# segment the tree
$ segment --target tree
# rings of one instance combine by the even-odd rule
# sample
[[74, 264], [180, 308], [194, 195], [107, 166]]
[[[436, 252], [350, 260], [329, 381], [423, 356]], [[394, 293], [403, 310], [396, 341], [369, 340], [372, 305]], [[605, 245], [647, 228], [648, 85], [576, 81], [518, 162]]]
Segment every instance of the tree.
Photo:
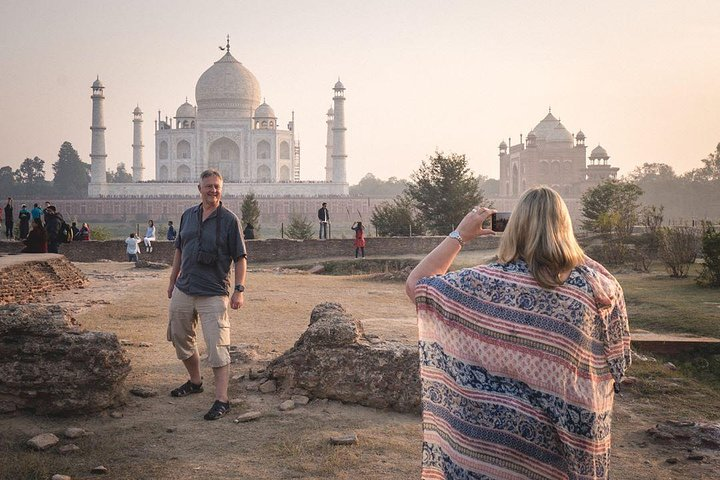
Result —
[[15, 189], [16, 179], [16, 174], [10, 166], [5, 166], [0, 169], [0, 191], [5, 192], [10, 192], [14, 193]]
[[720, 143], [718, 143], [715, 152], [710, 153], [707, 157], [701, 160], [703, 162], [704, 166], [700, 168], [692, 170], [685, 174], [685, 178], [694, 181], [704, 181], [711, 182], [720, 180]]
[[705, 222], [703, 226], [704, 228], [702, 239], [703, 269], [697, 281], [699, 285], [707, 287], [720, 287], [720, 231], [716, 231], [711, 222]]
[[384, 202], [376, 206], [373, 210], [371, 217], [371, 223], [375, 228], [379, 236], [398, 236], [421, 235], [425, 233], [424, 229], [418, 218], [418, 213], [413, 206], [412, 201], [407, 195], [403, 195], [390, 202]]
[[643, 163], [643, 165], [636, 167], [628, 176], [629, 180], [634, 183], [638, 183], [661, 180], [673, 180], [677, 178], [673, 168], [669, 165], [661, 163]]
[[599, 185], [589, 189], [583, 194], [581, 199], [583, 220], [583, 228], [592, 232], [605, 233], [614, 233], [622, 239], [627, 237], [632, 233], [632, 229], [638, 219], [639, 199], [642, 194], [642, 189], [637, 185], [616, 180], [609, 180]]
[[500, 191], [500, 183], [498, 179], [490, 178], [484, 175], [478, 175], [478, 184], [479, 188], [483, 191], [485, 195], [489, 196], [491, 198], [498, 196]]
[[115, 172], [109, 171], [106, 172], [106, 181], [109, 183], [132, 183], [133, 179], [132, 174], [128, 173], [125, 166], [124, 162], [120, 162], [117, 166]]
[[23, 161], [20, 167], [16, 172], [16, 177], [20, 183], [28, 185], [34, 185], [43, 184], [45, 181], [44, 161], [38, 157], [36, 155], [33, 159], [27, 158]]
[[60, 195], [77, 196], [87, 196], [87, 188], [90, 181], [90, 165], [81, 161], [77, 151], [73, 147], [71, 143], [66, 141], [61, 146], [58, 155], [58, 160], [53, 165], [53, 170], [55, 174], [53, 181], [56, 194]]
[[291, 214], [290, 223], [286, 231], [288, 238], [300, 240], [306, 240], [314, 237], [314, 232], [313, 223], [311, 222], [305, 217], [298, 214]]
[[357, 185], [350, 186], [350, 195], [361, 195], [384, 196], [391, 197], [401, 194], [407, 186], [407, 181], [403, 179], [398, 179], [395, 177], [391, 177], [386, 181], [381, 180], [371, 173], [367, 173], [360, 181]]
[[440, 234], [446, 233], [460, 222], [465, 215], [475, 206], [484, 202], [483, 192], [478, 188], [478, 180], [469, 168], [465, 156], [452, 153], [446, 157], [442, 152], [436, 152], [434, 156], [421, 163], [421, 167], [412, 174], [406, 190], [418, 211], [421, 221], [431, 233]]
[[257, 199], [256, 198], [254, 192], [250, 192], [244, 196], [241, 208], [241, 222], [243, 226], [249, 223], [253, 225], [256, 235], [259, 230], [259, 223], [260, 211]]

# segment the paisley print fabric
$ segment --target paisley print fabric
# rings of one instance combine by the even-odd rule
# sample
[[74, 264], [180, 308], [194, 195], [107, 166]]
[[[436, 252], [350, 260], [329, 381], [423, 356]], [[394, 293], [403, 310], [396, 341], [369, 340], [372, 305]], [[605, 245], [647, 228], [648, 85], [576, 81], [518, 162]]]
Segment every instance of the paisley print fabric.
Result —
[[600, 265], [588, 258], [584, 265], [577, 267], [563, 285], [553, 289], [540, 288], [522, 260], [506, 264], [495, 263], [422, 279], [415, 288], [419, 324], [424, 436], [422, 479], [521, 480], [591, 480], [609, 478], [611, 414], [615, 390], [630, 363], [630, 337], [622, 289], [612, 275]]

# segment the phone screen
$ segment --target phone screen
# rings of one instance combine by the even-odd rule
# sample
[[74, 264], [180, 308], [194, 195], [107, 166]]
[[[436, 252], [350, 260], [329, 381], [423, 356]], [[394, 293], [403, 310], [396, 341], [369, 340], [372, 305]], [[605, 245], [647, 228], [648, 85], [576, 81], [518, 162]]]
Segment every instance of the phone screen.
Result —
[[497, 212], [492, 214], [491, 219], [491, 229], [495, 232], [503, 232], [505, 229], [510, 218], [511, 212]]

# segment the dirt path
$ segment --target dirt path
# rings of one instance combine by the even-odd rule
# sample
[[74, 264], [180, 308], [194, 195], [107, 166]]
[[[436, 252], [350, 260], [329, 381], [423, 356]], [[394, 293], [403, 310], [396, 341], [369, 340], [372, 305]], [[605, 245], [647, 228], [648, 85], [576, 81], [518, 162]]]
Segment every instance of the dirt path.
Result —
[[[185, 372], [165, 337], [168, 300], [165, 293], [168, 271], [136, 269], [131, 264], [109, 263], [77, 264], [91, 278], [89, 288], [56, 294], [52, 300], [71, 309], [86, 329], [110, 331], [135, 344], [127, 347], [132, 360], [132, 371], [127, 381], [128, 387], [140, 385], [157, 389], [160, 395], [146, 399], [134, 397], [120, 410], [123, 418], [112, 418], [109, 414], [63, 419], [38, 417], [24, 414], [3, 418], [0, 432], [13, 445], [44, 431], [60, 432], [67, 426], [79, 426], [95, 433], [76, 442], [81, 450], [67, 457], [54, 452], [36, 453], [14, 452], [10, 458], [30, 464], [37, 462], [37, 471], [69, 474], [76, 478], [90, 478], [90, 468], [102, 464], [109, 468], [111, 479], [419, 479], [421, 434], [420, 417], [318, 400], [287, 413], [277, 409], [284, 397], [246, 390], [247, 382], [231, 381], [230, 396], [240, 402], [227, 417], [212, 423], [201, 418], [212, 402], [212, 373], [204, 366], [206, 392], [178, 400], [169, 396], [168, 391], [186, 380]], [[311, 309], [323, 301], [338, 301], [355, 317], [363, 320], [366, 331], [382, 337], [414, 344], [418, 340], [413, 307], [405, 298], [402, 283], [375, 283], [362, 277], [336, 277], [301, 274], [282, 274], [266, 269], [249, 271], [245, 308], [231, 312], [233, 343], [258, 343], [262, 358], [272, 358], [291, 346], [307, 326]], [[686, 452], [653, 443], [644, 432], [662, 419], [705, 419], [720, 411], [718, 397], [695, 388], [688, 380], [656, 378], [653, 391], [636, 386], [627, 388], [617, 403], [614, 419], [613, 479], [720, 479], [720, 457], [709, 451], [704, 462], [688, 461]], [[331, 434], [355, 432], [360, 440], [356, 446], [342, 447], [328, 445]], [[265, 417], [250, 423], [234, 424], [231, 419], [250, 409], [265, 412]], [[232, 376], [262, 366], [262, 362], [231, 365]], [[661, 389], [663, 382], [680, 385], [680, 396]], [[665, 462], [668, 457], [680, 458], [675, 466]], [[151, 342], [151, 347], [137, 347], [138, 342]]]

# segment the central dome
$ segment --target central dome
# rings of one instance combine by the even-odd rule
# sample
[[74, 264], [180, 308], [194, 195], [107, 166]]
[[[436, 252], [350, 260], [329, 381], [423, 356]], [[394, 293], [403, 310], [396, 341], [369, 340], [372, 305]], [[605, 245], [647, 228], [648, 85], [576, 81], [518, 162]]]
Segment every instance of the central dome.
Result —
[[196, 85], [195, 95], [199, 114], [213, 110], [233, 110], [238, 111], [234, 116], [238, 114], [243, 117], [251, 118], [255, 110], [260, 103], [260, 88], [259, 83], [255, 76], [228, 52], [201, 75]]

